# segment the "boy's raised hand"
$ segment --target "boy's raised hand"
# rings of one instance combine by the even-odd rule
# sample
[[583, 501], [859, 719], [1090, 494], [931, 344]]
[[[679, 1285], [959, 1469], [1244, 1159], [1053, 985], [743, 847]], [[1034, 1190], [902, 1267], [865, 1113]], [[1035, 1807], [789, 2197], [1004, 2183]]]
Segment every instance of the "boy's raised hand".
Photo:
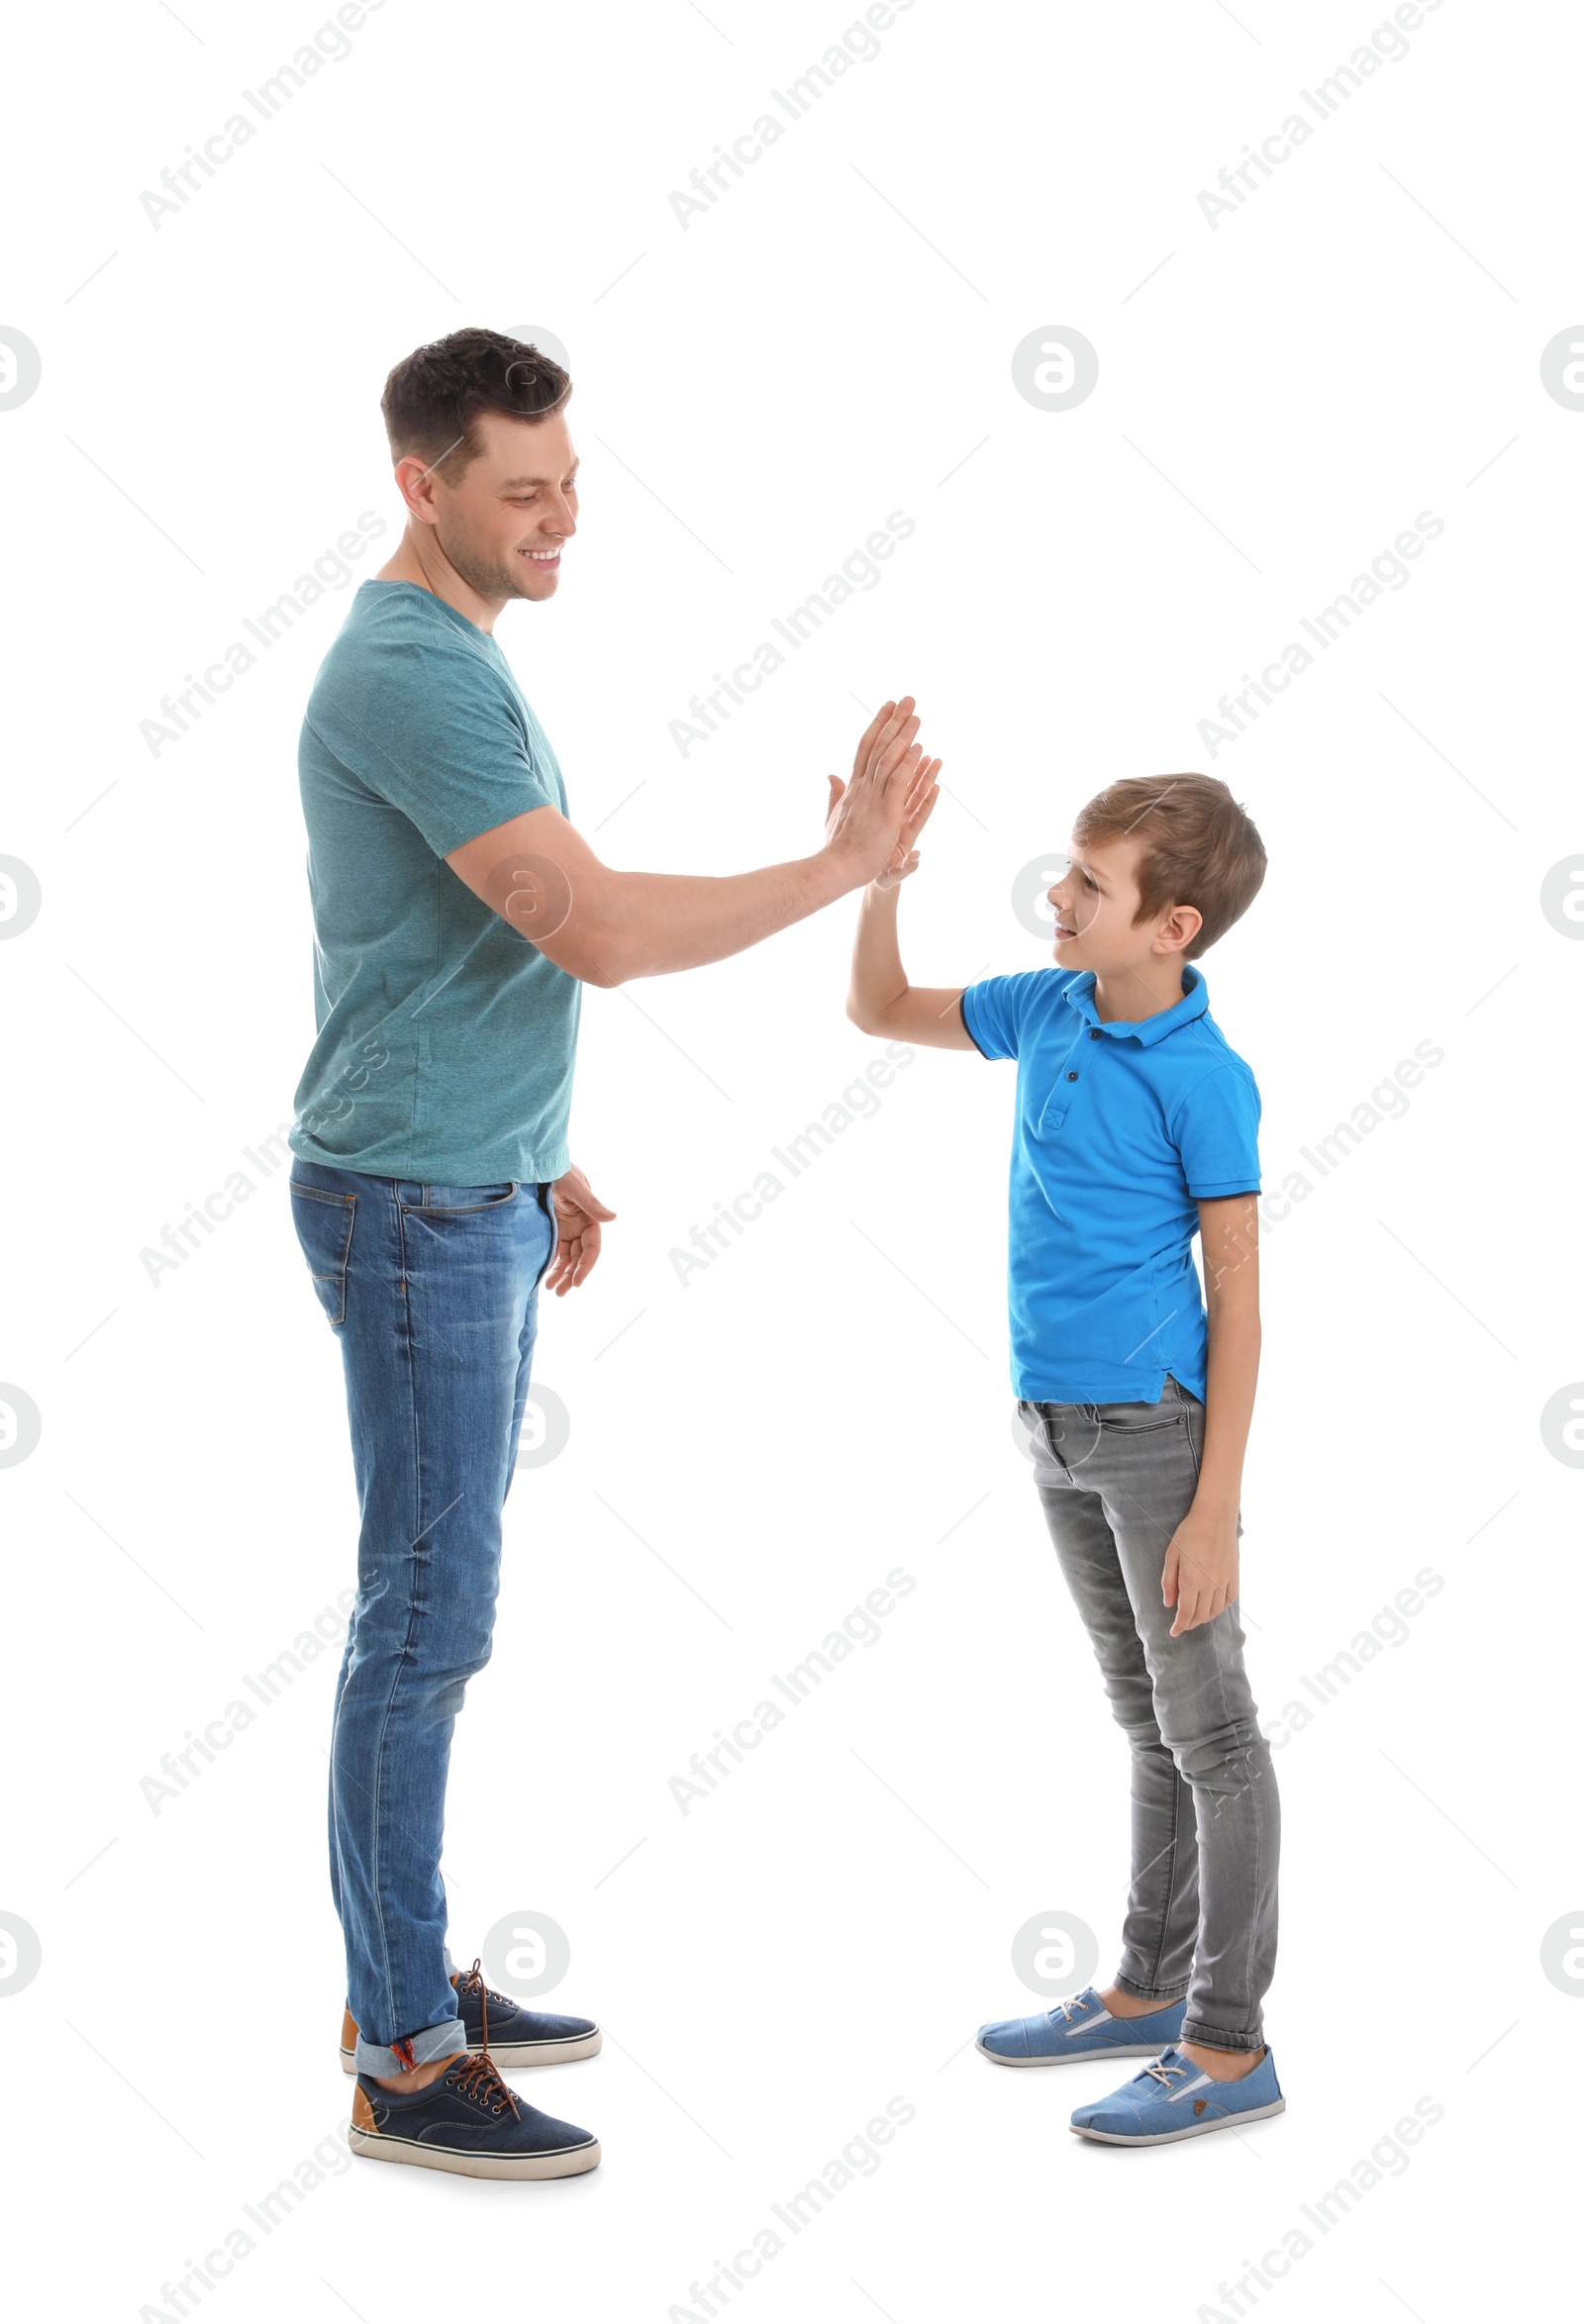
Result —
[[903, 826], [889, 862], [870, 884], [883, 891], [893, 888], [918, 868], [920, 857], [915, 844], [939, 798], [938, 779], [942, 760], [921, 759], [907, 799]]
[[916, 738], [920, 725], [911, 695], [883, 705], [859, 739], [849, 782], [831, 776], [825, 848], [852, 874], [852, 885], [864, 885], [888, 868], [897, 848], [922, 756]]

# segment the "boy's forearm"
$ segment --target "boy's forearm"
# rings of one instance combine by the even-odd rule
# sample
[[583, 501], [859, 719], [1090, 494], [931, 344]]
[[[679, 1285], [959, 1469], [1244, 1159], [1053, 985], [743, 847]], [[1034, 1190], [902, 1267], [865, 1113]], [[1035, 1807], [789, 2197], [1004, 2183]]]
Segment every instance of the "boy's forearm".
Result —
[[1261, 1339], [1258, 1311], [1252, 1307], [1222, 1314], [1211, 1312], [1207, 1372], [1205, 1441], [1195, 1504], [1203, 1508], [1236, 1514], [1240, 1499], [1241, 1477], [1254, 1401]]
[[901, 959], [898, 926], [900, 887], [878, 891], [871, 883], [862, 893], [852, 954], [847, 1014], [863, 1030], [878, 1030], [878, 1018], [908, 991], [907, 975]]
[[863, 892], [853, 949], [846, 1014], [865, 1032], [940, 1048], [971, 1050], [975, 1047], [960, 1017], [960, 988], [913, 988], [901, 958], [898, 934], [898, 887], [880, 888], [871, 883]]

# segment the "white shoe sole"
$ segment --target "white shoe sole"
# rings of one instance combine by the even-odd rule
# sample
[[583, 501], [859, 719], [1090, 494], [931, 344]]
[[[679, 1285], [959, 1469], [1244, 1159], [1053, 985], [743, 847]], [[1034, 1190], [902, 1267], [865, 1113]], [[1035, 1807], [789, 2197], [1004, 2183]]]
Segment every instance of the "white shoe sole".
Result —
[[535, 2155], [494, 2155], [458, 2150], [364, 2131], [352, 2126], [348, 2132], [348, 2143], [354, 2155], [478, 2178], [502, 2180], [547, 2180], [585, 2173], [597, 2167], [602, 2159], [598, 2140], [590, 2140], [586, 2146]]
[[[490, 2054], [500, 2068], [557, 2065], [593, 2056], [602, 2048], [603, 2034], [597, 2027], [591, 2034], [570, 2040], [529, 2044], [512, 2044], [492, 2045]], [[357, 2072], [354, 2052], [342, 2047], [340, 2054], [343, 2071], [349, 2076]], [[480, 2052], [471, 2049], [468, 2054], [476, 2058]]]
[[1103, 2048], [1077, 2049], [1050, 2057], [1008, 2057], [995, 2052], [976, 2040], [975, 2047], [979, 2053], [999, 2065], [1016, 2068], [1052, 2067], [1093, 2059], [1155, 2058], [1164, 2045], [1158, 2041], [1147, 2045], [1107, 2045]]
[[1285, 2097], [1265, 2106], [1205, 2118], [1174, 2130], [1143, 2136], [1120, 2134], [1070, 2123], [1069, 2128], [1079, 2135], [1093, 2141], [1135, 2147], [1171, 2143], [1225, 2128], [1232, 2128], [1277, 2115], [1285, 2110]]

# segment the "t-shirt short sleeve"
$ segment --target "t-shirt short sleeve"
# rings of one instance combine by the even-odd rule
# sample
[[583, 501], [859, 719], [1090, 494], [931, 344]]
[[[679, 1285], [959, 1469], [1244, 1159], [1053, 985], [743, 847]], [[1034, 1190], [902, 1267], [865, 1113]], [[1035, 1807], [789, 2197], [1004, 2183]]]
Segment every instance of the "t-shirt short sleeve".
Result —
[[1218, 1067], [1196, 1082], [1180, 1101], [1171, 1129], [1181, 1156], [1189, 1194], [1197, 1201], [1260, 1191], [1257, 1135], [1261, 1109], [1257, 1089], [1248, 1070], [1239, 1063]]
[[406, 639], [388, 644], [372, 641], [352, 683], [317, 687], [307, 722], [329, 750], [366, 786], [409, 818], [435, 855], [444, 857], [472, 838], [536, 808], [560, 805], [549, 774], [538, 761], [531, 735], [508, 677], [465, 641]]
[[1036, 980], [1029, 974], [988, 978], [968, 987], [962, 994], [960, 1005], [964, 1025], [974, 1043], [987, 1059], [1012, 1059], [1018, 1055], [1022, 1011]]

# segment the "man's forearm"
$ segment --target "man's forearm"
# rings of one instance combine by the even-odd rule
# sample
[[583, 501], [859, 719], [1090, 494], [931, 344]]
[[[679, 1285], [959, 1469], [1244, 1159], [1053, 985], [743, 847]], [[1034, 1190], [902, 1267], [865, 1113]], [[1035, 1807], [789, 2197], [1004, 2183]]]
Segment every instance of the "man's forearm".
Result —
[[609, 985], [697, 967], [731, 956], [827, 907], [852, 888], [856, 877], [827, 850], [816, 855], [724, 877], [607, 872], [592, 895], [574, 901], [562, 939], [574, 938], [584, 964], [571, 969], [587, 981]]

